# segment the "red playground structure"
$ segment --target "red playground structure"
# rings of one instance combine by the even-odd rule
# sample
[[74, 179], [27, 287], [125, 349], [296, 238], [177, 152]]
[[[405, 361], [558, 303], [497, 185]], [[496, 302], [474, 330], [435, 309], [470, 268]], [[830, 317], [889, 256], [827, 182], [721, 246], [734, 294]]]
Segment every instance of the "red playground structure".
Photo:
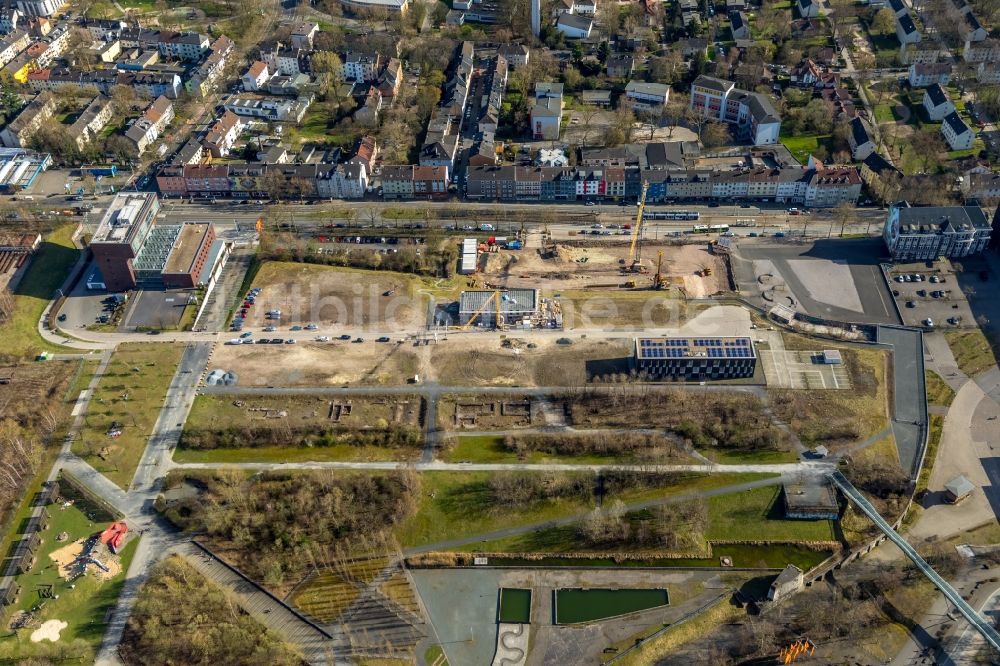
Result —
[[117, 553], [123, 544], [128, 529], [125, 521], [113, 522], [110, 527], [103, 531], [100, 536], [100, 541], [108, 546], [112, 553]]

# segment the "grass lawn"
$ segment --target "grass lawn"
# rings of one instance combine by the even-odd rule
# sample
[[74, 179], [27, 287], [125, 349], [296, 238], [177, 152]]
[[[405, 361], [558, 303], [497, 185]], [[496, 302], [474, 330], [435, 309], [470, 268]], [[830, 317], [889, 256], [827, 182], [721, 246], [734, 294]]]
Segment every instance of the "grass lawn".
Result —
[[955, 396], [955, 391], [935, 372], [931, 370], [925, 370], [925, 381], [928, 404], [947, 407], [951, 404]]
[[[550, 553], [569, 553], [580, 552], [577, 537], [578, 525], [569, 524], [487, 541], [482, 541], [460, 547], [459, 551], [475, 551], [517, 553], [543, 552]], [[628, 504], [676, 496], [689, 493], [701, 492], [775, 476], [778, 475], [749, 473], [693, 474], [680, 476], [678, 482], [670, 486], [642, 489], [622, 493], [605, 499], [619, 499]], [[601, 553], [615, 548], [602, 547]], [[520, 523], [535, 522], [525, 520]], [[699, 566], [696, 562], [690, 566]], [[583, 510], [588, 510], [593, 507], [587, 507]]]
[[[440, 457], [445, 462], [455, 462], [466, 461], [476, 463], [515, 463], [519, 462], [535, 464], [555, 462], [570, 462], [580, 464], [603, 464], [641, 462], [642, 456], [621, 455], [616, 453], [576, 455], [554, 455], [544, 452], [534, 451], [521, 458], [514, 452], [506, 448], [503, 443], [505, 437], [498, 435], [459, 435], [455, 446], [443, 452]], [[685, 455], [685, 460], [670, 460], [679, 463], [689, 461]]]
[[[689, 641], [705, 636], [721, 625], [737, 620], [744, 612], [730, 602], [727, 596], [712, 604], [703, 612], [687, 621], [669, 628], [614, 663], [624, 666], [651, 666], [670, 654]], [[633, 645], [636, 639], [645, 639], [655, 633], [647, 631], [630, 636], [627, 646], [624, 641], [616, 645], [620, 650]], [[601, 655], [603, 664], [619, 653], [618, 652]], [[666, 625], [658, 625], [657, 630]]]
[[936, 462], [936, 458], [943, 430], [944, 421], [944, 417], [939, 415], [931, 415], [929, 418], [929, 427], [927, 447], [922, 467], [919, 474], [916, 486], [916, 492], [918, 493], [926, 489], [934, 466]]
[[789, 520], [784, 519], [780, 487], [763, 487], [737, 493], [709, 498], [709, 521], [708, 538], [714, 540], [757, 541], [835, 541], [832, 521], [824, 520], [819, 521]]
[[403, 546], [415, 546], [464, 537], [505, 528], [549, 520], [564, 516], [584, 513], [594, 507], [593, 497], [543, 500], [522, 508], [497, 510], [491, 504], [492, 497], [487, 482], [490, 472], [455, 473], [451, 472], [428, 472], [421, 475], [421, 486], [417, 512], [414, 516], [396, 528], [396, 535]]
[[448, 666], [448, 661], [440, 645], [431, 645], [426, 650], [424, 654], [425, 663], [429, 666]]
[[944, 333], [960, 370], [968, 376], [973, 377], [996, 365], [997, 361], [992, 348], [985, 336], [979, 328], [974, 330], [948, 331]]
[[714, 462], [722, 464], [777, 464], [798, 462], [800, 456], [794, 451], [767, 451], [745, 452], [721, 449], [706, 449], [698, 452]]
[[807, 135], [803, 136], [781, 136], [780, 141], [790, 152], [794, 158], [804, 165], [807, 162], [810, 155], [815, 153], [820, 146], [825, 147], [828, 153], [832, 152], [833, 146], [833, 137], [830, 135]]
[[416, 448], [391, 448], [376, 446], [359, 446], [344, 444], [342, 445], [307, 447], [285, 447], [281, 446], [265, 447], [222, 448], [208, 450], [176, 449], [173, 458], [176, 463], [241, 463], [322, 462], [328, 461], [367, 462], [415, 460], [421, 452]]
[[18, 356], [33, 356], [42, 351], [66, 351], [62, 347], [48, 343], [39, 336], [37, 329], [38, 322], [54, 292], [60, 286], [80, 254], [70, 239], [76, 225], [67, 225], [57, 229], [45, 238], [31, 262], [27, 271], [14, 293], [15, 301], [13, 316], [0, 326], [0, 353]]
[[[135, 343], [119, 346], [94, 392], [80, 437], [73, 445], [73, 450], [120, 487], [127, 490], [163, 404], [167, 389], [175, 373], [184, 349], [181, 345]], [[115, 439], [107, 435], [113, 423], [120, 424], [121, 435]]]
[[877, 123], [893, 123], [898, 120], [892, 104], [881, 103], [874, 107], [874, 113]]
[[[18, 582], [22, 588], [19, 600], [8, 611], [29, 610], [42, 603], [42, 608], [35, 614], [40, 623], [54, 618], [69, 624], [61, 633], [59, 642], [67, 644], [76, 641], [74, 649], [95, 651], [100, 644], [106, 627], [105, 615], [116, 602], [125, 577], [123, 572], [103, 582], [90, 572], [71, 583], [60, 576], [49, 555], [78, 539], [86, 538], [107, 526], [107, 522], [93, 522], [85, 512], [86, 507], [78, 501], [67, 509], [57, 505], [50, 506], [51, 521], [49, 527], [42, 534], [43, 542], [37, 553], [35, 566], [29, 573], [19, 577]], [[30, 657], [45, 646], [28, 640], [32, 629], [22, 629], [16, 635], [15, 644], [11, 645], [10, 634], [0, 641], [0, 656]], [[120, 555], [121, 572], [126, 571], [139, 541], [133, 536]], [[58, 599], [42, 599], [37, 591], [44, 585], [51, 585]], [[100, 546], [98, 559], [106, 562], [111, 556]], [[64, 531], [68, 533], [69, 539], [60, 543], [55, 536]], [[75, 654], [80, 658], [86, 660], [87, 654]]]

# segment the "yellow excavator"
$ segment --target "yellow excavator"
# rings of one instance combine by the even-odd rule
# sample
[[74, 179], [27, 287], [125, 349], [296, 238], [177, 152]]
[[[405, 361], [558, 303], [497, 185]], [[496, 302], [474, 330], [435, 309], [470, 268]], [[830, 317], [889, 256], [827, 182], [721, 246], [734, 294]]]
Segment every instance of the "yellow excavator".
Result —
[[641, 238], [642, 228], [644, 221], [644, 211], [648, 189], [648, 182], [644, 180], [639, 201], [635, 224], [633, 226], [629, 252], [627, 260], [620, 261], [624, 264], [623, 271], [633, 273], [642, 273], [647, 271], [641, 262]]

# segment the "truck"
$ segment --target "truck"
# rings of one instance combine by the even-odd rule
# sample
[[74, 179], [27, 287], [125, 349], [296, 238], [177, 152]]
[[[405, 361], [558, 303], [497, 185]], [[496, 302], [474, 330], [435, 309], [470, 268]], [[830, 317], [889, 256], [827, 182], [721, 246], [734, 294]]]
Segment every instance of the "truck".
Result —
[[512, 250], [521, 250], [523, 246], [520, 240], [512, 240], [506, 243], [506, 248]]

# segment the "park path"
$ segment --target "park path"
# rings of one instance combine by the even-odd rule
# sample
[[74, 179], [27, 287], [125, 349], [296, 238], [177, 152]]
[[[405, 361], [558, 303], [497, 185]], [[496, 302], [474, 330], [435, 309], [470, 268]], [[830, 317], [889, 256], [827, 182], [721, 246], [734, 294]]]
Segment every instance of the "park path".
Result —
[[172, 468], [196, 470], [233, 469], [260, 471], [319, 470], [344, 470], [389, 471], [401, 470], [470, 472], [474, 471], [583, 472], [623, 471], [647, 473], [763, 473], [812, 475], [821, 476], [830, 473], [836, 466], [835, 462], [821, 461], [804, 461], [796, 463], [755, 464], [590, 464], [556, 463], [448, 463], [437, 461], [416, 463], [404, 461], [364, 462], [307, 461], [282, 463], [260, 462], [174, 463]]

